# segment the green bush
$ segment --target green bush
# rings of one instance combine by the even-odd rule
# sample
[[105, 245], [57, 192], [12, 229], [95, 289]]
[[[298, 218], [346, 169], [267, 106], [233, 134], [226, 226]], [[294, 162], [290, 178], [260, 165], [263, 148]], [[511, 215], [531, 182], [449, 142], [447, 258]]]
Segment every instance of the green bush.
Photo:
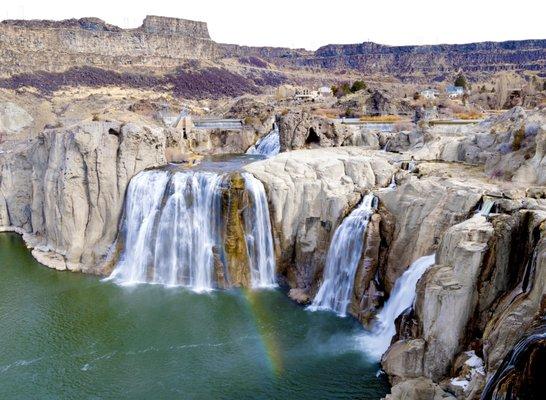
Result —
[[350, 89], [351, 93], [355, 93], [361, 90], [363, 90], [367, 88], [367, 86], [365, 82], [360, 80], [354, 81]]

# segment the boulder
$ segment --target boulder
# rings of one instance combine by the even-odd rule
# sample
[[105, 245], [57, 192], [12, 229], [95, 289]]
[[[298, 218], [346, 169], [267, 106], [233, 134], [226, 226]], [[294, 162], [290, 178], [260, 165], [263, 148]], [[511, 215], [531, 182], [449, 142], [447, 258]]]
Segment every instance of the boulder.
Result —
[[11, 134], [17, 133], [30, 126], [31, 126], [34, 121], [33, 117], [22, 107], [12, 102], [2, 102], [0, 105], [0, 134], [4, 133]]
[[396, 385], [391, 388], [391, 394], [389, 394], [382, 400], [455, 400], [455, 397], [450, 394], [443, 391], [440, 387], [429, 379], [421, 377], [420, 378], [412, 379], [404, 381]]

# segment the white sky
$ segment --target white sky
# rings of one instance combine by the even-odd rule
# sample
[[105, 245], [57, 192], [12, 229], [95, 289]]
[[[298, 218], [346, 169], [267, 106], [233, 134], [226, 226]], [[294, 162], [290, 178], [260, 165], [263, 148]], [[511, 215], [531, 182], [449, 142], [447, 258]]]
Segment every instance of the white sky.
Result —
[[368, 41], [392, 45], [409, 44], [461, 43], [490, 40], [497, 41], [516, 39], [546, 39], [546, 0], [457, 0], [453, 1], [433, 0], [363, 0], [233, 0], [229, 1], [213, 0], [135, 0], [131, 1], [101, 0], [4, 0], [0, 10], [0, 19], [61, 19], [93, 16], [125, 28], [139, 26], [144, 16], [149, 14], [200, 20], [208, 22], [211, 37], [218, 42], [246, 45], [300, 47], [311, 49], [330, 43], [357, 43]]

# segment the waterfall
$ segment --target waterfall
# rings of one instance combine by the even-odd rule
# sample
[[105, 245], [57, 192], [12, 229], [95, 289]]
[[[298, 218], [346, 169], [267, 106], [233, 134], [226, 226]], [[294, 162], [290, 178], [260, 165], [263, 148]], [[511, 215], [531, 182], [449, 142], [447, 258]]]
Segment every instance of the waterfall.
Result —
[[[229, 274], [224, 247], [226, 227], [233, 222], [223, 203], [223, 193], [227, 192], [228, 200], [230, 195], [230, 174], [196, 170], [184, 172], [144, 171], [134, 177], [129, 184], [120, 236], [124, 248], [120, 258], [110, 278], [123, 284], [150, 283], [186, 286], [197, 292], [212, 290], [216, 285], [215, 276], [220, 268], [229, 281]], [[243, 173], [244, 190], [248, 195], [248, 203], [241, 212], [244, 220], [245, 232], [241, 239], [246, 250], [250, 272], [250, 286], [258, 288], [275, 286], [275, 260], [267, 200], [263, 184], [250, 174]]]
[[361, 257], [368, 223], [375, 210], [377, 200], [373, 194], [367, 194], [359, 206], [346, 217], [335, 232], [327, 254], [325, 270], [322, 284], [309, 309], [313, 311], [320, 310], [331, 310], [342, 316], [346, 316], [346, 311], [351, 299], [356, 271]]
[[435, 263], [435, 254], [418, 258], [397, 280], [390, 296], [380, 313], [376, 316], [376, 320], [371, 332], [367, 334], [363, 337], [362, 342], [365, 351], [371, 356], [376, 359], [380, 359], [383, 354], [389, 347], [393, 336], [396, 332], [395, 321], [400, 314], [409, 307], [412, 306], [415, 298], [416, 285], [418, 281], [427, 269]]
[[393, 174], [391, 180], [390, 184], [389, 184], [388, 188], [392, 189], [396, 189], [397, 186], [396, 181], [395, 174]]
[[505, 357], [503, 361], [494, 374], [487, 382], [482, 392], [480, 399], [485, 400], [517, 399], [532, 398], [528, 395], [541, 393], [543, 388], [544, 366], [544, 354], [546, 347], [546, 326], [543, 318], [542, 325], [536, 328], [518, 341], [514, 347]]
[[275, 257], [273, 247], [272, 231], [271, 226], [267, 199], [263, 184], [251, 174], [247, 173], [242, 173], [245, 185], [251, 199], [251, 205], [245, 209], [244, 215], [245, 225], [247, 230], [246, 241], [251, 271], [251, 286], [257, 288], [275, 286]]
[[142, 282], [146, 281], [148, 266], [152, 261], [153, 253], [149, 243], [153, 241], [156, 216], [160, 211], [164, 192], [169, 179], [169, 173], [162, 171], [149, 171], [151, 172], [140, 173], [131, 180], [128, 189], [125, 208], [125, 215], [121, 229], [124, 234], [124, 247], [131, 250], [123, 253], [118, 265], [111, 276], [117, 280], [128, 283]]
[[155, 241], [155, 253], [153, 273], [150, 282], [168, 285], [181, 285], [190, 287], [197, 291], [204, 291], [212, 289], [213, 285], [212, 274], [214, 258], [213, 250], [218, 238], [218, 232], [220, 224], [221, 200], [219, 188], [223, 179], [222, 175], [206, 172], [178, 173], [173, 175], [168, 190], [168, 197], [157, 226], [157, 233]]
[[486, 217], [491, 213], [493, 206], [494, 208], [495, 203], [492, 199], [488, 198], [484, 198], [483, 204], [481, 206], [477, 213], [478, 214], [483, 216]]
[[256, 143], [256, 145], [249, 148], [246, 154], [258, 155], [262, 155], [268, 157], [270, 157], [278, 154], [280, 150], [280, 142], [279, 129], [275, 123], [274, 129]]

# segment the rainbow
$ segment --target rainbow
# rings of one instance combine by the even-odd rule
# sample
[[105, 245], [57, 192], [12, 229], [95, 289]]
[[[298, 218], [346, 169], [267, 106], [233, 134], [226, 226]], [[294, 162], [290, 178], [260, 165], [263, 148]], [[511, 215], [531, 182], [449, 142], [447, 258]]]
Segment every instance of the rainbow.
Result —
[[275, 331], [269, 328], [274, 322], [273, 314], [264, 304], [258, 292], [248, 289], [243, 289], [243, 294], [254, 322], [255, 328], [260, 338], [261, 343], [269, 365], [270, 371], [277, 377], [281, 375], [283, 371], [283, 360], [281, 346]]

